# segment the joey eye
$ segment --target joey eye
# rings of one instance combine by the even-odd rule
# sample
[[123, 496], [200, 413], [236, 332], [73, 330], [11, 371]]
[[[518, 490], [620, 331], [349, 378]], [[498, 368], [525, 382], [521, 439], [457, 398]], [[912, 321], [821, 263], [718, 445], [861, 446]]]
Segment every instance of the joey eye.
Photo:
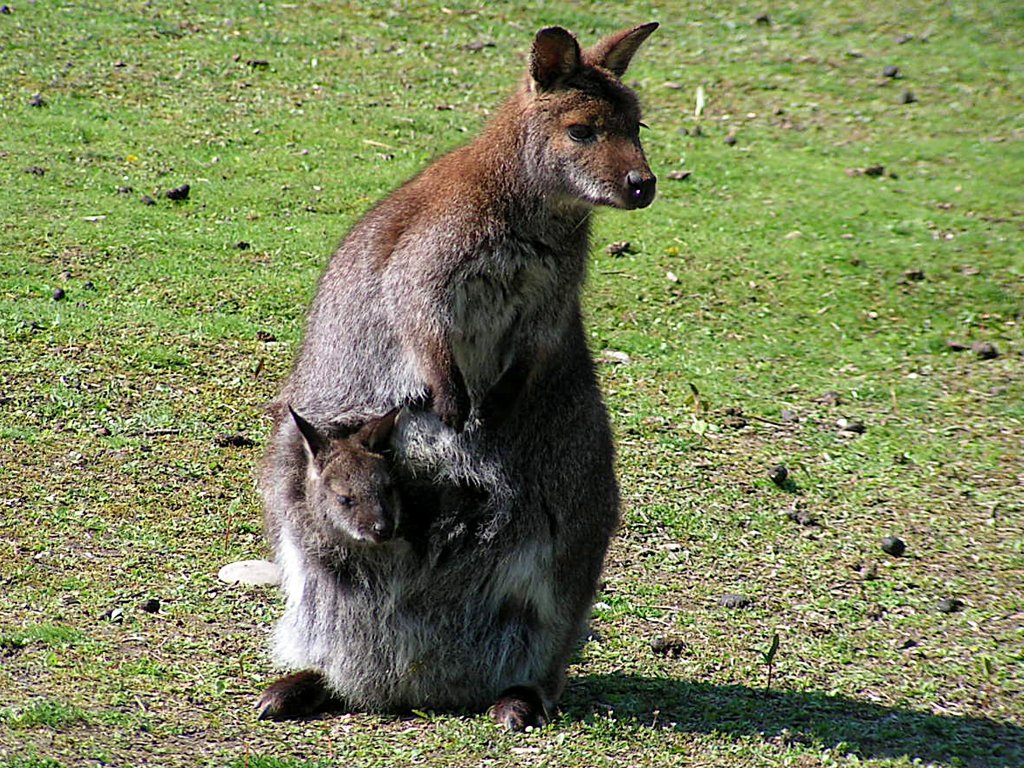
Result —
[[350, 496], [338, 494], [336, 497], [336, 501], [340, 506], [348, 508], [353, 506], [354, 500]]
[[573, 141], [582, 143], [591, 140], [596, 136], [596, 132], [591, 126], [584, 124], [572, 124], [567, 130], [569, 136]]

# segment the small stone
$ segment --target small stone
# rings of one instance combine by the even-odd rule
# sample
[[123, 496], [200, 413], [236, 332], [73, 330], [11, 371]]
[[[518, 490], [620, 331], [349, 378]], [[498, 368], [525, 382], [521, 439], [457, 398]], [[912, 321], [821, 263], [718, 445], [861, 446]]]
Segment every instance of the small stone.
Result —
[[148, 613], [155, 613], [159, 612], [161, 605], [160, 601], [155, 598], [150, 598], [142, 603], [140, 606], [141, 610]]
[[881, 549], [886, 553], [895, 557], [900, 557], [906, 552], [906, 545], [904, 541], [897, 537], [893, 536], [885, 536], [881, 542]]
[[791, 409], [783, 409], [780, 414], [781, 421], [786, 424], [797, 423], [800, 421], [799, 415]]
[[901, 75], [899, 67], [894, 65], [889, 65], [884, 68], [883, 72], [883, 76], [890, 78], [899, 78]]
[[218, 447], [251, 447], [255, 445], [255, 441], [249, 438], [239, 434], [229, 434], [225, 433], [217, 436], [214, 441]]
[[132, 187], [128, 186], [117, 186], [117, 193], [123, 195], [130, 194], [134, 191]]
[[265, 560], [245, 560], [224, 565], [218, 572], [218, 578], [222, 581], [229, 584], [241, 584], [261, 586], [271, 586], [279, 584], [281, 580], [280, 570], [276, 564]]
[[923, 269], [915, 268], [903, 272], [903, 276], [907, 281], [918, 282], [925, 280], [925, 273]]
[[911, 637], [906, 637], [896, 641], [896, 646], [898, 650], [907, 650], [919, 646], [919, 641]]
[[268, 343], [277, 341], [276, 336], [268, 331], [260, 330], [256, 332], [256, 337], [258, 341], [264, 342]]
[[868, 561], [860, 564], [857, 570], [863, 581], [870, 581], [877, 580], [878, 576], [878, 567], [876, 563], [872, 561]]
[[874, 165], [865, 168], [863, 172], [865, 176], [873, 177], [877, 177], [885, 175], [885, 167], [882, 165]]
[[794, 230], [787, 233], [784, 237], [784, 239], [789, 240], [793, 240], [798, 239], [802, 237], [802, 232], [798, 230]]
[[101, 426], [95, 430], [94, 435], [101, 437], [108, 437], [111, 435], [111, 431], [106, 426]]
[[186, 183], [165, 192], [165, 195], [168, 199], [176, 201], [182, 201], [188, 199], [190, 192], [190, 185]]
[[798, 504], [794, 503], [792, 507], [787, 513], [787, 517], [791, 520], [802, 526], [809, 527], [818, 527], [820, 524], [815, 516], [810, 512], [801, 508]]
[[606, 252], [612, 256], [618, 256], [632, 252], [631, 247], [631, 243], [628, 241], [617, 241], [610, 244], [606, 247]]
[[781, 487], [785, 486], [789, 476], [788, 469], [782, 464], [773, 466], [769, 471], [768, 475], [772, 482], [777, 486]]
[[119, 606], [104, 612], [100, 618], [104, 620], [119, 624], [124, 621], [123, 611]]
[[903, 93], [900, 101], [904, 104], [910, 104], [915, 103], [919, 100], [912, 91], [908, 90]]
[[723, 428], [736, 430], [745, 428], [748, 424], [748, 420], [740, 414], [731, 414], [724, 417], [720, 423]]
[[670, 636], [659, 636], [652, 639], [650, 643], [651, 648], [654, 654], [660, 656], [673, 658], [677, 658], [685, 652], [686, 648], [685, 642], [681, 638]]
[[265, 69], [269, 68], [269, 61], [261, 59], [250, 59], [246, 61], [247, 66], [254, 69]]
[[631, 358], [628, 353], [616, 350], [609, 349], [605, 349], [601, 354], [598, 359], [600, 362], [625, 365], [631, 363]]
[[966, 343], [951, 339], [946, 341], [946, 347], [951, 351], [957, 352], [964, 351], [971, 349], [970, 345]]
[[997, 358], [999, 355], [998, 349], [991, 342], [985, 341], [979, 341], [971, 344], [971, 350], [981, 359], [985, 360]]
[[31, 166], [26, 168], [24, 172], [32, 175], [41, 176], [45, 175], [46, 171], [45, 168], [38, 166]]
[[671, 180], [675, 180], [680, 181], [688, 179], [692, 175], [692, 171], [688, 170], [675, 170], [677, 171], [672, 171], [667, 174], [667, 178]]
[[727, 146], [734, 146], [738, 142], [737, 138], [734, 134], [730, 134], [725, 137], [724, 142]]
[[858, 435], [866, 433], [866, 427], [863, 422], [856, 420], [851, 420], [844, 418], [839, 418], [836, 422], [836, 426], [841, 433], [845, 433]]
[[947, 598], [940, 601], [936, 607], [938, 612], [947, 614], [957, 612], [963, 609], [965, 605], [963, 601], [957, 598]]
[[760, 13], [755, 19], [756, 24], [765, 26], [769, 26], [771, 23], [770, 15], [767, 13]]
[[66, 296], [64, 289], [58, 287], [53, 291], [52, 296], [53, 300], [58, 302], [64, 300]]
[[752, 599], [744, 595], [733, 593], [727, 593], [719, 598], [718, 603], [721, 607], [732, 609], [741, 609], [749, 607], [752, 603]]
[[157, 201], [148, 195], [142, 195], [140, 200], [144, 205], [151, 206], [155, 206]]
[[835, 391], [827, 391], [817, 398], [816, 401], [823, 404], [831, 406], [838, 406], [842, 401], [841, 395]]
[[47, 106], [47, 103], [43, 97], [39, 93], [35, 93], [31, 98], [28, 103], [30, 107], [38, 108]]
[[663, 84], [664, 88], [672, 90], [681, 90], [683, 87], [679, 82], [670, 81]]
[[242, 240], [235, 243], [234, 247], [239, 250], [248, 250], [251, 248], [251, 244], [249, 242]]
[[904, 33], [898, 37], [895, 41], [897, 45], [902, 45], [908, 43], [914, 39], [914, 34]]

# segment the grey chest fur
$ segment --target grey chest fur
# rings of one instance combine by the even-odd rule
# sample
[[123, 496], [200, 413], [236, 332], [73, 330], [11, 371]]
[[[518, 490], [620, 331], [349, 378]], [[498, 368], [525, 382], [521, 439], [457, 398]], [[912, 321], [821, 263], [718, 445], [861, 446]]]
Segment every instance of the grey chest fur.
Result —
[[560, 278], [553, 255], [524, 243], [508, 243], [468, 265], [453, 289], [450, 339], [455, 360], [474, 403], [478, 403], [518, 355], [526, 353], [528, 347], [550, 332], [551, 315], [558, 298]]

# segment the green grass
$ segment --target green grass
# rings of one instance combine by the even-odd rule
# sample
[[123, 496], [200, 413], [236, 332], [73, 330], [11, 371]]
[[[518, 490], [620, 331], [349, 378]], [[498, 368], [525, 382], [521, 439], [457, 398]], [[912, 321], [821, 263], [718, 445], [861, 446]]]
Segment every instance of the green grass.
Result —
[[[740, 3], [546, 4], [195, 3], [13, 3], [0, 20], [0, 767], [95, 765], [370, 766], [419, 765], [751, 766], [1016, 766], [1024, 764], [1024, 236], [1024, 154], [1022, 143], [1024, 16], [1015, 3]], [[618, 439], [625, 512], [594, 613], [595, 638], [579, 651], [557, 721], [539, 733], [504, 735], [484, 716], [378, 717], [345, 713], [288, 725], [256, 722], [252, 702], [273, 674], [265, 649], [281, 601], [272, 590], [229, 588], [215, 578], [223, 562], [264, 555], [253, 472], [269, 427], [262, 409], [288, 371], [315, 282], [335, 243], [366, 208], [443, 151], [468, 140], [516, 83], [534, 31], [558, 22], [585, 40], [649, 18], [663, 22], [626, 75], [645, 103], [645, 146], [659, 181], [659, 198], [648, 211], [599, 213], [585, 306], [594, 353], [625, 352], [629, 361], [599, 367]], [[951, 350], [948, 341], [995, 343], [997, 359]], [[907, 540], [907, 555], [895, 560], [878, 548], [889, 532]], [[720, 608], [718, 597], [735, 591], [753, 598], [748, 609]], [[771, 695], [762, 654], [779, 633]], [[777, 462], [789, 467], [792, 483], [778, 489], [766, 473]], [[675, 654], [655, 655], [649, 643], [660, 636], [677, 640]], [[244, 434], [254, 448], [220, 447], [220, 434]], [[864, 422], [863, 435], [840, 435], [838, 418]], [[189, 182], [190, 199], [175, 204], [161, 193]], [[613, 258], [605, 245], [628, 239], [633, 253]], [[937, 612], [945, 597], [963, 600], [962, 612]], [[708, 95], [702, 116], [693, 115], [697, 86]], [[814, 527], [792, 521], [794, 508], [817, 518]], [[881, 164], [883, 176], [854, 174]]]

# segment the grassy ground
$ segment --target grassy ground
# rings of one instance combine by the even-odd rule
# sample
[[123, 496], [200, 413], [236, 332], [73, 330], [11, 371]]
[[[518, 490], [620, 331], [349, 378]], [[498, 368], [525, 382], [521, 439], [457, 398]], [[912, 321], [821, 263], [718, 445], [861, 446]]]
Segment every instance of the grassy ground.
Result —
[[[0, 17], [0, 766], [20, 766], [592, 766], [1024, 765], [1024, 154], [1022, 146], [1024, 16], [1016, 2], [870, 4], [848, 2], [607, 4], [447, 4], [192, 2], [20, 2]], [[600, 214], [587, 299], [588, 321], [618, 439], [626, 512], [594, 614], [595, 637], [578, 654], [559, 720], [540, 733], [504, 735], [484, 716], [377, 717], [341, 714], [288, 725], [256, 722], [253, 699], [273, 674], [264, 649], [281, 601], [271, 589], [226, 587], [215, 578], [221, 563], [264, 555], [253, 472], [269, 427], [261, 410], [288, 369], [314, 283], [332, 247], [362, 210], [442, 151], [467, 139], [517, 81], [534, 30], [560, 22], [587, 40], [649, 18], [663, 22], [628, 73], [646, 105], [648, 155], [661, 180], [659, 200], [645, 212]], [[903, 558], [880, 551], [888, 533], [906, 540]], [[948, 346], [990, 342], [998, 357]], [[790, 479], [777, 488], [767, 471], [781, 462]], [[778, 634], [770, 695], [765, 655]], [[747, 608], [719, 605], [729, 592], [750, 598]], [[162, 193], [187, 182], [192, 192], [178, 203]], [[604, 246], [628, 239], [632, 252], [612, 257]], [[707, 94], [703, 114], [694, 116], [696, 88]], [[942, 599], [962, 601], [959, 611], [939, 612]]]

